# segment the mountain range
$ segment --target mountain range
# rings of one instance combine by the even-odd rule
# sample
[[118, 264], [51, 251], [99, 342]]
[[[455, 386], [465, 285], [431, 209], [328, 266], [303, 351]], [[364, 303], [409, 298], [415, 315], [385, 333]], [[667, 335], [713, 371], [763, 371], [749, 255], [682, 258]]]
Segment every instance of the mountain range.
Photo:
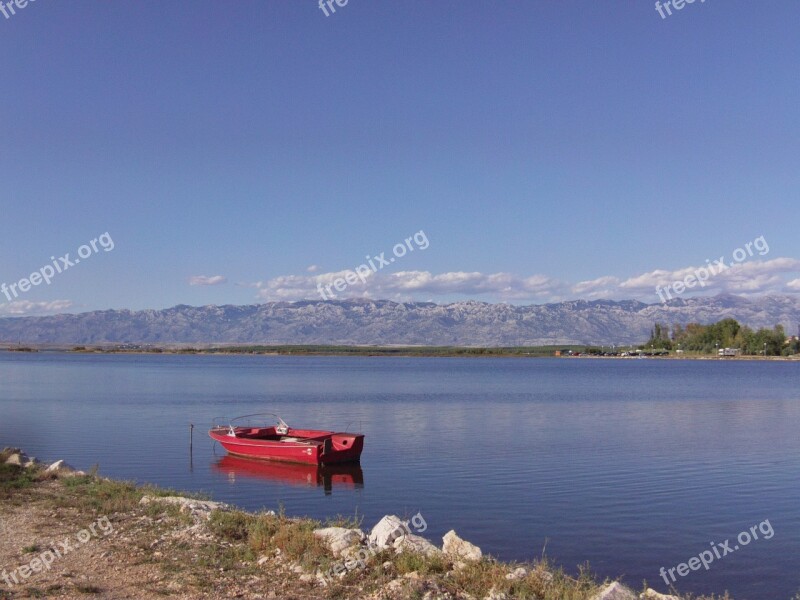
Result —
[[754, 328], [783, 324], [788, 334], [797, 333], [800, 316], [800, 299], [788, 296], [748, 298], [725, 294], [716, 296], [672, 300], [667, 303], [647, 304], [638, 301], [578, 300], [546, 304], [521, 306], [470, 301], [441, 304], [422, 302], [401, 303], [384, 300], [308, 301], [195, 307], [183, 305], [161, 310], [109, 310], [35, 317], [0, 318], [0, 342], [38, 344], [307, 344], [509, 346], [563, 344], [632, 344], [646, 341], [655, 322], [671, 325], [694, 322], [706, 324], [730, 317]]

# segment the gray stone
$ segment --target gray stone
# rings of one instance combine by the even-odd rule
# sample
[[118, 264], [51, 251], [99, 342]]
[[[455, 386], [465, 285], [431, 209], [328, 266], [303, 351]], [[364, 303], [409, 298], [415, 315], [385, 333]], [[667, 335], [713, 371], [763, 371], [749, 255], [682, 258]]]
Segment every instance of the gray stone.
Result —
[[350, 547], [360, 544], [365, 538], [365, 534], [359, 529], [351, 529], [339, 527], [328, 527], [314, 530], [313, 534], [320, 539], [324, 540], [335, 557], [339, 557]]
[[22, 466], [29, 461], [28, 457], [22, 452], [15, 452], [6, 459], [5, 464], [13, 465]]
[[395, 539], [392, 545], [398, 554], [406, 551], [419, 553], [428, 556], [433, 556], [442, 553], [438, 548], [426, 539], [420, 536], [412, 534], [408, 534]]

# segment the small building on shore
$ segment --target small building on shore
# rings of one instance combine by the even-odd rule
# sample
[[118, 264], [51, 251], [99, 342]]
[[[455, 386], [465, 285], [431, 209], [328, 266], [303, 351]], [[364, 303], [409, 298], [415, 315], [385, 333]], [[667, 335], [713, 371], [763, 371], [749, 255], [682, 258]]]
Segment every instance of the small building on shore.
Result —
[[741, 352], [739, 348], [720, 348], [718, 351], [718, 355], [721, 357], [735, 357], [739, 356]]

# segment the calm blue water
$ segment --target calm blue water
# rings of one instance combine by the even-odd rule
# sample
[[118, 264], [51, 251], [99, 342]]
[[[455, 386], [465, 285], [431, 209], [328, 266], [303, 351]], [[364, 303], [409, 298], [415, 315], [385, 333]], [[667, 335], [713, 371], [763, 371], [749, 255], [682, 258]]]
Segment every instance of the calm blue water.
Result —
[[[410, 516], [420, 510], [428, 525], [425, 535], [437, 542], [450, 528], [498, 558], [525, 560], [544, 553], [570, 570], [587, 561], [596, 573], [667, 591], [658, 569], [673, 567], [730, 538], [732, 549], [740, 532], [769, 519], [774, 537], [757, 540], [702, 569], [677, 578], [680, 591], [703, 593], [731, 591], [738, 600], [788, 599], [800, 589], [800, 364], [708, 361], [537, 359], [79, 355], [0, 353], [0, 445], [20, 446], [44, 461], [64, 458], [81, 469], [99, 463], [103, 475], [210, 493], [214, 498], [252, 509], [284, 505], [286, 513], [319, 517], [360, 514], [368, 528], [386, 513]], [[313, 470], [277, 470], [227, 462], [205, 433], [214, 417], [273, 411], [293, 425], [312, 428], [362, 430], [367, 436], [360, 470], [319, 475]], [[188, 423], [195, 422], [193, 457], [188, 452]]]

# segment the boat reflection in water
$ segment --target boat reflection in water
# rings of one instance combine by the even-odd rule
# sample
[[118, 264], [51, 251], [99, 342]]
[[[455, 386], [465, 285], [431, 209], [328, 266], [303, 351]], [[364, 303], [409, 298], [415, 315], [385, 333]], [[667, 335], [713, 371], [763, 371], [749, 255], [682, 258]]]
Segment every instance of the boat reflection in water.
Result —
[[230, 455], [226, 455], [212, 465], [214, 469], [227, 475], [230, 482], [234, 484], [238, 477], [245, 477], [279, 482], [284, 483], [317, 487], [322, 486], [326, 495], [331, 493], [334, 487], [364, 488], [363, 472], [359, 463], [351, 463], [320, 466], [305, 464], [249, 459]]

